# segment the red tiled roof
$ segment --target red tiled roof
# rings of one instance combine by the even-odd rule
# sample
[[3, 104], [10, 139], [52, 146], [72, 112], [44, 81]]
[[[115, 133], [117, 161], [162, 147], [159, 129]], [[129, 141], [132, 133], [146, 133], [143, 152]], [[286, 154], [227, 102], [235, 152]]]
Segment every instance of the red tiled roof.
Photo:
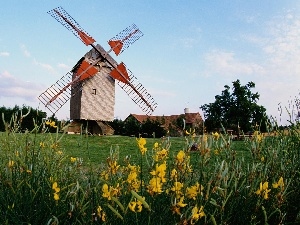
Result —
[[164, 121], [164, 126], [167, 127], [179, 118], [179, 117], [184, 115], [185, 119], [187, 124], [191, 124], [198, 123], [202, 122], [202, 118], [200, 114], [198, 113], [187, 113], [179, 115], [161, 116], [150, 116], [146, 115], [130, 114], [130, 116], [132, 116], [138, 121], [141, 123], [149, 119], [153, 121], [160, 121], [160, 122]]

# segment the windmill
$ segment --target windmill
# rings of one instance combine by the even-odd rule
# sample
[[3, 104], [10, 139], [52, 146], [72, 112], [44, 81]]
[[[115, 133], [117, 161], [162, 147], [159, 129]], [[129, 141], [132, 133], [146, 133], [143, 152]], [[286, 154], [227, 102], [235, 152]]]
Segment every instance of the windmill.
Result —
[[90, 132], [104, 133], [108, 125], [105, 121], [112, 121], [114, 117], [115, 93], [115, 83], [117, 83], [127, 94], [147, 115], [151, 115], [157, 106], [157, 104], [149, 93], [126, 66], [123, 62], [117, 63], [110, 54], [112, 51], [118, 56], [133, 43], [144, 35], [134, 24], [125, 29], [108, 41], [110, 48], [107, 52], [100, 44], [94, 45], [95, 41], [62, 7], [58, 7], [48, 12], [48, 13], [69, 30], [87, 46], [91, 46], [93, 48], [85, 54], [77, 63], [70, 72], [65, 75], [43, 92], [38, 98], [54, 115], [64, 104], [70, 100], [70, 119], [77, 122], [88, 121], [93, 121], [99, 126]]

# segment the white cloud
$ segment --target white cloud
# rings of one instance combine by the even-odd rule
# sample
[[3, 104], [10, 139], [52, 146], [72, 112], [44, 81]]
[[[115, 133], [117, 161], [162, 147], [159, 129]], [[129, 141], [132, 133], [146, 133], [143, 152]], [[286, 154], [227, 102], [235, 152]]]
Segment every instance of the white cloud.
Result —
[[49, 64], [39, 62], [35, 59], [33, 60], [34, 64], [35, 64], [51, 72], [54, 72], [54, 68]]
[[8, 52], [0, 52], [0, 57], [3, 56], [9, 56], [11, 54]]
[[44, 88], [42, 85], [38, 85], [38, 84], [26, 81], [20, 80], [21, 79], [15, 77], [7, 71], [5, 71], [0, 73], [0, 80], [1, 78], [0, 89], [1, 97], [4, 98], [10, 97], [13, 98], [20, 98], [24, 99], [28, 101], [36, 101], [36, 99], [38, 95]]
[[24, 44], [23, 43], [20, 47], [24, 55], [24, 56], [29, 57], [31, 56], [30, 52], [29, 52]]
[[254, 62], [244, 62], [238, 59], [238, 57], [232, 52], [220, 50], [212, 50], [212, 51], [206, 54], [205, 56], [205, 60], [207, 67], [208, 70], [213, 74], [218, 73], [216, 74], [223, 75], [238, 76], [254, 74], [263, 74], [264, 70], [262, 66]]
[[58, 67], [66, 70], [70, 70], [70, 67], [67, 65], [63, 63], [59, 63], [58, 66]]

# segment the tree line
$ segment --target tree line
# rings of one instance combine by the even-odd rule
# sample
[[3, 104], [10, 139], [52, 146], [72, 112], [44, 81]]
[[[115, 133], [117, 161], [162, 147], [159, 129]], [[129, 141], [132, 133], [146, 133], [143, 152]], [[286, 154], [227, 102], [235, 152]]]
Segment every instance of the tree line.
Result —
[[40, 110], [34, 109], [28, 106], [23, 105], [22, 107], [16, 105], [12, 108], [8, 108], [4, 106], [0, 107], [0, 114], [1, 118], [0, 123], [0, 131], [2, 131], [14, 129], [18, 129], [19, 131], [32, 130], [35, 128], [35, 124], [39, 125], [43, 122], [43, 118], [46, 118], [47, 114], [45, 114], [47, 113]]

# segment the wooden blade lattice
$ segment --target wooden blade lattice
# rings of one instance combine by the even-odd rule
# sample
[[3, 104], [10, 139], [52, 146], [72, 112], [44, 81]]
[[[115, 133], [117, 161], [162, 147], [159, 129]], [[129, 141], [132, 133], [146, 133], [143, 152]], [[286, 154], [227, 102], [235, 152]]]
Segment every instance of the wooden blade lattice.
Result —
[[116, 80], [118, 84], [127, 94], [142, 110], [144, 112], [148, 115], [151, 115], [154, 110], [156, 109], [157, 105], [157, 104], [153, 98], [143, 86], [132, 73], [127, 67], [127, 72], [129, 76], [130, 80], [130, 83], [125, 83], [118, 80]]
[[72, 80], [73, 72], [69, 72], [61, 78], [55, 83], [52, 85], [37, 98], [54, 114], [71, 98], [71, 91], [74, 92], [71, 90], [76, 90], [76, 93], [72, 93], [75, 94], [80, 90], [79, 86], [83, 84], [82, 82], [78, 82], [68, 86]]
[[53, 9], [46, 13], [48, 13], [49, 14], [65, 27], [69, 30], [78, 38], [84, 43], [84, 44], [89, 45], [96, 41], [95, 40], [75, 21], [62, 7], [58, 7], [54, 9]]

